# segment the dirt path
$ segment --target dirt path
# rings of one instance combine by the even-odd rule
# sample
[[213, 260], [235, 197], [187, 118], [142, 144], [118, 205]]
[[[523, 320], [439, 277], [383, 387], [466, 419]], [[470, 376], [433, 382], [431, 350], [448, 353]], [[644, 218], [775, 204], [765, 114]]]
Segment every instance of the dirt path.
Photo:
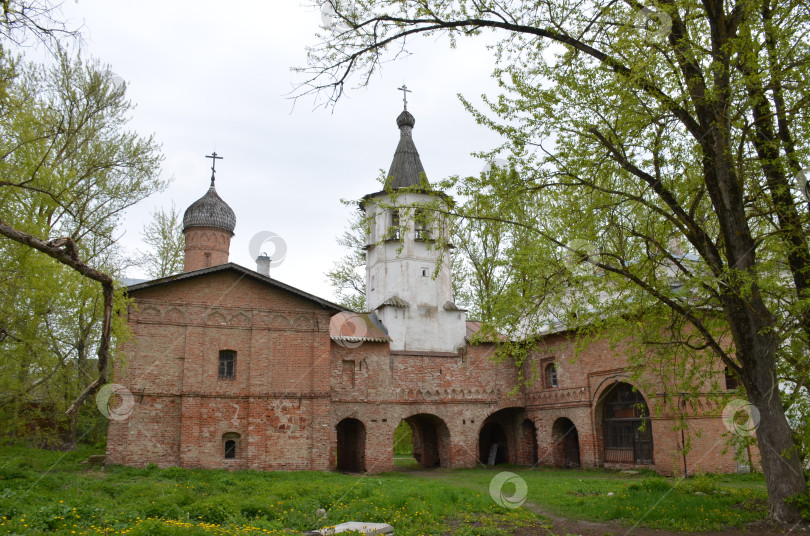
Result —
[[[616, 521], [596, 522], [566, 518], [552, 513], [535, 503], [527, 501], [522, 507], [541, 515], [551, 520], [552, 528], [520, 528], [515, 531], [513, 536], [567, 536], [571, 535], [584, 536], [729, 536], [747, 535], [768, 536], [805, 536], [810, 534], [810, 526], [804, 524], [793, 526], [779, 526], [764, 522], [753, 523], [741, 528], [730, 528], [722, 531], [684, 533], [624, 525]], [[445, 479], [447, 473], [434, 470], [414, 470], [406, 469], [401, 472], [428, 479]], [[480, 492], [489, 493], [485, 486], [481, 486], [471, 482], [461, 482], [453, 480], [452, 485], [465, 487]]]

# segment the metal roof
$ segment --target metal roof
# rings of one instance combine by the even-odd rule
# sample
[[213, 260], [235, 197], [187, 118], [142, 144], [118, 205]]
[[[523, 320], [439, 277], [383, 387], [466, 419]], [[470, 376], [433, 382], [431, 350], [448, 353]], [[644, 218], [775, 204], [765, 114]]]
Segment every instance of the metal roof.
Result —
[[330, 333], [331, 339], [336, 341], [359, 342], [389, 342], [392, 340], [388, 334], [387, 330], [374, 313], [362, 313], [343, 312], [333, 315], [330, 321]]
[[350, 310], [340, 305], [328, 301], [254, 271], [234, 263], [228, 263], [220, 265], [182, 273], [129, 286], [125, 288], [129, 293], [145, 289], [173, 283], [177, 281], [199, 277], [209, 274], [228, 271], [232, 271], [244, 277], [248, 277], [267, 285], [289, 292], [305, 299], [316, 303], [324, 309], [330, 309], [338, 312]]
[[409, 306], [408, 302], [401, 298], [395, 295], [393, 295], [383, 302], [380, 306], [389, 306], [401, 308], [408, 308]]

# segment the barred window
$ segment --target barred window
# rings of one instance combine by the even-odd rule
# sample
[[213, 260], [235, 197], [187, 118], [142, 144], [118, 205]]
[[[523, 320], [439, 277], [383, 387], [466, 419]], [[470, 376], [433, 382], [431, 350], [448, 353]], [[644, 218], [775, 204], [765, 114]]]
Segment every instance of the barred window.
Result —
[[240, 438], [240, 434], [233, 432], [225, 433], [222, 437], [224, 452], [224, 458], [232, 460], [237, 458], [239, 442]]
[[221, 380], [231, 380], [235, 379], [236, 352], [231, 350], [223, 350], [219, 352], [219, 359], [218, 378]]
[[556, 366], [554, 363], [549, 363], [545, 368], [545, 384], [546, 388], [558, 388], [558, 380]]

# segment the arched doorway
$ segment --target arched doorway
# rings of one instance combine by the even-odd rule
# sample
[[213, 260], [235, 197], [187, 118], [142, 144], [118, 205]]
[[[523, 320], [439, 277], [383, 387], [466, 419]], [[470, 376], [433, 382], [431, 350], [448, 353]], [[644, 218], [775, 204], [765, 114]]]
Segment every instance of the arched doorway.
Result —
[[624, 382], [619, 382], [610, 388], [603, 396], [604, 401], [602, 405], [603, 429], [604, 461], [608, 463], [628, 463], [646, 465], [653, 463], [653, 439], [648, 407], [643, 396], [629, 384]]
[[508, 443], [506, 434], [503, 427], [497, 422], [488, 422], [482, 428], [479, 434], [479, 461], [484, 464], [489, 465], [495, 465], [503, 463], [508, 463], [509, 459], [508, 454]]
[[573, 422], [569, 419], [563, 417], [556, 420], [552, 427], [553, 455], [553, 464], [558, 467], [577, 468], [581, 467], [580, 456], [580, 448], [577, 429]]
[[416, 414], [402, 420], [410, 427], [412, 442], [412, 456], [421, 468], [448, 467], [450, 463], [450, 434], [446, 423], [439, 417], [429, 414]]
[[347, 418], [340, 421], [336, 427], [337, 435], [337, 462], [336, 467], [338, 471], [353, 472], [365, 472], [365, 452], [366, 432], [364, 424], [359, 420], [352, 418]]

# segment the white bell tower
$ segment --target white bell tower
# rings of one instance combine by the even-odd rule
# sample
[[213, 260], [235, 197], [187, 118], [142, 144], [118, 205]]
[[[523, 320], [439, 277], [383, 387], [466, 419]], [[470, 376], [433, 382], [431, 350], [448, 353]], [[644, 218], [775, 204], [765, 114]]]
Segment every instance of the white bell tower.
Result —
[[449, 352], [456, 353], [465, 346], [466, 313], [453, 302], [450, 258], [448, 249], [449, 231], [442, 217], [435, 213], [436, 206], [450, 206], [451, 200], [444, 193], [431, 190], [412, 137], [415, 119], [406, 109], [397, 118], [400, 138], [388, 176], [385, 190], [364, 196], [361, 206], [370, 221], [370, 232], [367, 239], [366, 274], [366, 301], [369, 312], [374, 312], [386, 327], [391, 338], [391, 350], [440, 353]]

